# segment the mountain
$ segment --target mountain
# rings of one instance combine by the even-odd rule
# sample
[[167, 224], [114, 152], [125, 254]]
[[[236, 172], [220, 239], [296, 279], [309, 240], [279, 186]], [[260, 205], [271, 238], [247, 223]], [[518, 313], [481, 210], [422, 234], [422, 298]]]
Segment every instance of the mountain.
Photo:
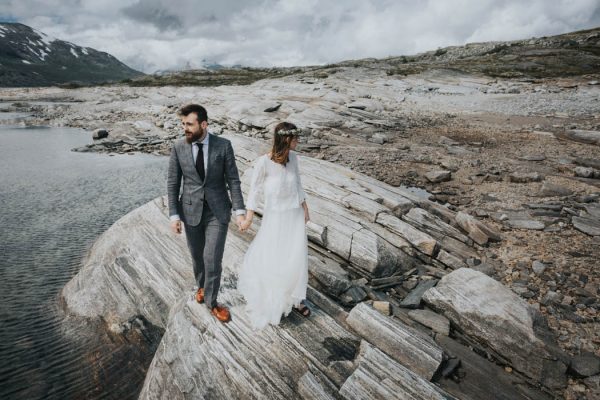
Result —
[[0, 23], [0, 87], [46, 86], [73, 82], [86, 84], [120, 80], [140, 76], [144, 74], [130, 68], [111, 55], [88, 47], [81, 47], [72, 43], [53, 38], [28, 26], [18, 23]]

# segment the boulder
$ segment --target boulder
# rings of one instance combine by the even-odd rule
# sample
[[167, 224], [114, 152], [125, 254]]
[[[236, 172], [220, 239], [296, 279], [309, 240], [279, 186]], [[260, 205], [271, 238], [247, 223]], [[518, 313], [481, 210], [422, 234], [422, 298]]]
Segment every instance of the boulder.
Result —
[[558, 350], [555, 343], [548, 339], [548, 335], [539, 335], [544, 330], [539, 315], [523, 299], [499, 282], [480, 272], [467, 268], [462, 268], [445, 275], [435, 287], [425, 292], [423, 299], [429, 306], [446, 316], [456, 328], [473, 341], [493, 351], [494, 355], [534, 380], [554, 389], [558, 386], [566, 385], [566, 376], [559, 372], [566, 368], [565, 355]]
[[102, 139], [108, 137], [109, 133], [106, 129], [97, 129], [93, 131], [92, 136], [93, 140], [97, 140]]

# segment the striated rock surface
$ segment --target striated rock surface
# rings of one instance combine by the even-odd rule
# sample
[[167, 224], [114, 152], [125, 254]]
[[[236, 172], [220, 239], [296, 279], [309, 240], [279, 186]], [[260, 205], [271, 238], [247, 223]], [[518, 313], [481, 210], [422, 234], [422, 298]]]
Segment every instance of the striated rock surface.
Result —
[[[459, 378], [471, 384], [449, 385], [451, 375], [461, 370], [457, 361], [446, 356], [446, 346], [432, 341], [433, 331], [415, 322], [398, 308], [404, 296], [418, 307], [424, 289], [434, 286], [438, 278], [451, 276], [457, 265], [465, 264], [480, 251], [456, 221], [455, 213], [404, 189], [392, 187], [365, 176], [320, 160], [301, 157], [302, 176], [312, 219], [309, 255], [311, 282], [307, 295], [313, 312], [308, 320], [293, 311], [279, 326], [253, 332], [246, 319], [243, 300], [236, 289], [237, 272], [252, 236], [230, 229], [223, 261], [223, 282], [219, 300], [232, 308], [232, 322], [223, 325], [213, 318], [206, 307], [195, 303], [191, 263], [184, 238], [170, 233], [164, 198], [156, 199], [119, 220], [93, 246], [82, 270], [63, 290], [66, 307], [73, 314], [106, 320], [110, 329], [119, 332], [127, 329], [127, 321], [138, 315], [165, 330], [140, 394], [141, 399], [220, 398], [363, 398], [367, 399], [420, 398], [475, 398], [471, 388], [477, 385], [466, 376]], [[253, 160], [266, 151], [261, 141], [238, 136], [227, 136], [234, 145], [242, 174], [243, 191], [247, 192]], [[459, 320], [458, 327], [471, 340], [476, 341], [485, 334], [467, 320]], [[367, 299], [387, 302], [394, 315], [383, 315], [362, 301]], [[409, 280], [422, 282], [411, 297], [400, 284]], [[485, 230], [485, 225], [470, 216], [470, 225]], [[477, 391], [496, 399], [494, 391], [486, 387]], [[520, 308], [520, 298], [507, 297], [507, 308], [512, 301]], [[395, 289], [384, 293], [379, 289], [392, 283]], [[544, 399], [539, 390], [527, 398]], [[261, 223], [259, 218], [250, 230], [255, 233]], [[502, 358], [518, 364], [510, 353]], [[483, 343], [496, 352], [495, 342]], [[555, 380], [565, 376], [555, 373]], [[457, 320], [446, 314], [454, 324]]]

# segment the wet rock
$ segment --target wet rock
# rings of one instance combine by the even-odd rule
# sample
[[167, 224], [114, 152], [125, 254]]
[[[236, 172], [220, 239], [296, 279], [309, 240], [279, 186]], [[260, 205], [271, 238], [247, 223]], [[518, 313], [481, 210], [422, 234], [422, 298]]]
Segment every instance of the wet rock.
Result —
[[450, 181], [451, 179], [451, 172], [449, 171], [442, 170], [438, 171], [432, 171], [425, 174], [425, 176], [427, 180], [433, 183], [437, 183], [441, 182]]
[[543, 180], [544, 176], [536, 172], [529, 173], [513, 172], [515, 173], [511, 173], [508, 177], [510, 182], [519, 183], [539, 182]]
[[105, 129], [97, 129], [93, 131], [92, 136], [93, 140], [97, 140], [102, 139], [108, 137], [109, 134], [107, 130]]

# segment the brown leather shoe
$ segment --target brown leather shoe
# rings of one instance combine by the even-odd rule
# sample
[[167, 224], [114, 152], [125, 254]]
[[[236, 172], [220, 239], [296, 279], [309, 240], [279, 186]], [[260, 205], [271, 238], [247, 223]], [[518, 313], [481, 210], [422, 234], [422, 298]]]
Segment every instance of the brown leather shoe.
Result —
[[198, 303], [203, 303], [204, 301], [204, 288], [199, 288], [197, 291], [195, 298]]
[[211, 314], [215, 316], [218, 320], [225, 323], [225, 322], [229, 322], [231, 317], [229, 311], [226, 307], [217, 305], [217, 306], [212, 308], [211, 310]]

